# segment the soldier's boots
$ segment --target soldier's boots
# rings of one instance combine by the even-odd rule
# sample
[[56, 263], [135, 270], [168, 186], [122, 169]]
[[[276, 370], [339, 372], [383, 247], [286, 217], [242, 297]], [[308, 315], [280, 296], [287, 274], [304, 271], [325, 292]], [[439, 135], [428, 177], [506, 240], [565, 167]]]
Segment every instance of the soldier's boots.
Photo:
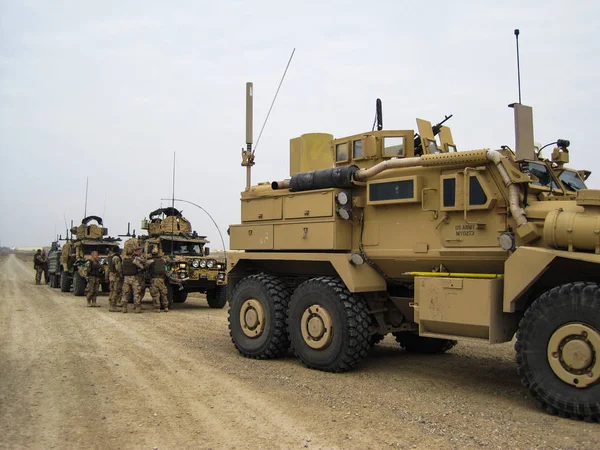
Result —
[[88, 307], [92, 307], [92, 302], [90, 301], [88, 301], [87, 304]]
[[161, 312], [160, 308], [155, 308], [154, 311], [156, 313], [160, 313]]
[[115, 306], [111, 306], [109, 309], [109, 312], [119, 312], [122, 310], [120, 309]]
[[91, 307], [100, 307], [100, 305], [96, 303], [96, 300], [92, 300]]
[[127, 313], [128, 311], [127, 304], [123, 304], [121, 308], [121, 312], [123, 313]]
[[142, 311], [141, 307], [134, 307], [134, 313], [142, 313]]
[[169, 310], [169, 309], [166, 305], [164, 308], [164, 312], [168, 312]]

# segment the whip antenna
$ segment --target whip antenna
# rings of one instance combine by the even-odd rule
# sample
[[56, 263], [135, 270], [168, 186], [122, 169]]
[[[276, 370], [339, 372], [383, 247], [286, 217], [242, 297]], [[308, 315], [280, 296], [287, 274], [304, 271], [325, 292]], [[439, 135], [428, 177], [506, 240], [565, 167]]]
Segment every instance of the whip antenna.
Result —
[[295, 47], [291, 54], [280, 82], [275, 94], [274, 98], [271, 104], [264, 122], [258, 137], [255, 148], [254, 147], [253, 153], [254, 153], [260, 141], [260, 139], [269, 117], [272, 109], [277, 97], [285, 77], [293, 57], [295, 52]]
[[85, 197], [84, 214], [84, 218], [87, 217], [87, 207], [88, 193], [89, 177], [86, 177], [86, 193]]

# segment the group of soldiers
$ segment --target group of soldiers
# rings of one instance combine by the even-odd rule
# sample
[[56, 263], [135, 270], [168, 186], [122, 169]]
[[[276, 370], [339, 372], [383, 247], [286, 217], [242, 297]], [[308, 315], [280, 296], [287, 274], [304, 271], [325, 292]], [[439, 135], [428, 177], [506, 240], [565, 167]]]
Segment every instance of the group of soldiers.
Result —
[[36, 286], [41, 284], [41, 280], [42, 272], [44, 275], [44, 284], [48, 284], [49, 280], [48, 273], [48, 259], [45, 250], [38, 249], [34, 257], [35, 281]]
[[[164, 280], [168, 274], [165, 259], [159, 256], [157, 248], [152, 250], [151, 258], [147, 259], [142, 256], [142, 246], [134, 249], [128, 247], [124, 258], [121, 257], [121, 249], [116, 250], [111, 256], [108, 264], [110, 288], [109, 303], [109, 311], [127, 313], [129, 297], [133, 296], [134, 313], [142, 313], [141, 302], [145, 285], [145, 272], [151, 276], [150, 292], [152, 297], [155, 312], [169, 311], [168, 304], [167, 290]], [[87, 279], [87, 296], [88, 306], [93, 307], [97, 306], [96, 299], [102, 275], [102, 266], [99, 260], [97, 252], [92, 252], [91, 259], [87, 261], [84, 271]]]
[[[147, 259], [142, 256], [142, 247], [128, 248], [124, 258], [121, 257], [121, 249], [119, 248], [110, 256], [108, 266], [110, 287], [109, 304], [109, 311], [128, 313], [128, 299], [133, 295], [134, 313], [142, 313], [141, 302], [145, 286], [145, 276], [146, 272], [151, 278], [150, 291], [155, 312], [169, 311], [167, 288], [164, 280], [170, 273], [167, 269], [166, 261], [158, 254], [158, 250], [154, 248], [151, 253], [151, 257]], [[97, 251], [93, 251], [83, 270], [87, 282], [86, 293], [88, 307], [100, 307], [97, 303], [97, 296], [101, 282], [104, 281], [104, 268], [101, 262]], [[46, 282], [48, 278], [47, 273], [48, 262], [44, 251], [38, 250], [34, 258], [34, 267], [36, 271], [36, 284], [40, 284], [42, 272], [46, 273]]]

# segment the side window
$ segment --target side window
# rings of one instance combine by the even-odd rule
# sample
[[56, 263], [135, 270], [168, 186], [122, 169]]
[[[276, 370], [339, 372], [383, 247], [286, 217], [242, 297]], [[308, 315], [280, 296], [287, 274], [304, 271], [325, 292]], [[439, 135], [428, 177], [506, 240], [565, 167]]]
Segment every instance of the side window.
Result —
[[371, 202], [376, 201], [399, 200], [414, 198], [414, 180], [403, 180], [401, 181], [387, 182], [370, 184], [369, 199]]
[[383, 156], [387, 157], [404, 156], [404, 136], [389, 136], [383, 138]]
[[443, 181], [443, 207], [454, 207], [456, 203], [456, 178], [444, 178]]
[[487, 197], [479, 181], [476, 176], [470, 176], [469, 185], [469, 205], [474, 206], [485, 205], [487, 202]]
[[544, 164], [533, 162], [528, 162], [528, 168], [529, 172], [536, 177], [540, 181], [533, 181], [529, 184], [536, 186], [540, 186], [549, 188], [554, 189], [559, 189], [559, 188], [548, 170], [548, 167]]
[[349, 143], [345, 142], [344, 143], [340, 143], [336, 144], [335, 154], [336, 158], [336, 162], [343, 162], [348, 160], [348, 144]]
[[358, 139], [360, 140], [354, 140], [353, 143], [353, 159], [359, 159], [364, 157], [363, 155], [362, 144], [362, 140]]

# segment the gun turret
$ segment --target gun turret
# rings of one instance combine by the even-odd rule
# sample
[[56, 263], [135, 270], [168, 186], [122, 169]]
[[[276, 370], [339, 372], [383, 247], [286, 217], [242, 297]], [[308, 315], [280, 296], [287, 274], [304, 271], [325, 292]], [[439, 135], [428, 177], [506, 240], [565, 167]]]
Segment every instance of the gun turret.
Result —
[[[415, 156], [423, 155], [423, 149], [421, 137], [419, 134], [415, 134], [414, 141], [414, 152]], [[433, 135], [436, 136], [439, 134], [444, 123], [454, 116], [452, 115], [446, 115], [443, 120], [432, 127]]]

